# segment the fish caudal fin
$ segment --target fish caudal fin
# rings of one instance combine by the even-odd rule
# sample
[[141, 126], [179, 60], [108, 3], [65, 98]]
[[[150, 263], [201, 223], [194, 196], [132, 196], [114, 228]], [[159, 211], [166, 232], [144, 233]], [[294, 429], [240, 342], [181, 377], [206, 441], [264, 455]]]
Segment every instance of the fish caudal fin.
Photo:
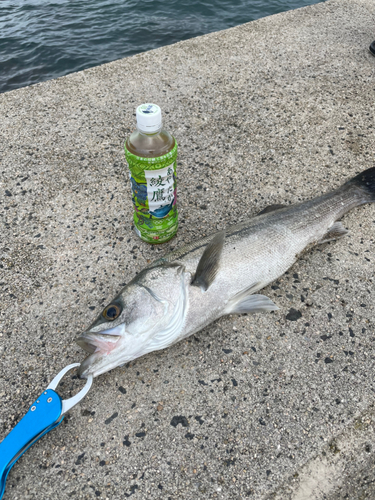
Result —
[[351, 185], [361, 189], [364, 195], [363, 203], [375, 202], [375, 167], [366, 170], [356, 176], [350, 180], [346, 184], [347, 186]]

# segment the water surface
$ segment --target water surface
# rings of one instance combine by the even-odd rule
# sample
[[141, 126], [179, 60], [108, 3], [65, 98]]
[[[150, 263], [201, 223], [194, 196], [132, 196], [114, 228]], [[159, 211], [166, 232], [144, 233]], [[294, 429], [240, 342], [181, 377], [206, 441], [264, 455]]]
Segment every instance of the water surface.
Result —
[[213, 0], [209, 1], [187, 0], [22, 0], [0, 0], [0, 92], [10, 90], [54, 78], [138, 53], [211, 32], [225, 29], [269, 15], [319, 2], [319, 0]]

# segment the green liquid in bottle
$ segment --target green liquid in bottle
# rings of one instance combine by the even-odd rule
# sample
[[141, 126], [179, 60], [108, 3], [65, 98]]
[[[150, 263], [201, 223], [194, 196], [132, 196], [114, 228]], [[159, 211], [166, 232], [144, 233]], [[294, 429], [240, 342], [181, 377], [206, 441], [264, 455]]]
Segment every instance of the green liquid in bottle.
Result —
[[162, 128], [160, 108], [153, 104], [145, 104], [137, 107], [137, 130], [132, 133], [125, 143], [125, 155], [129, 166], [134, 210], [134, 227], [139, 237], [146, 242], [154, 244], [163, 243], [170, 239], [177, 233], [178, 223], [176, 187], [176, 175], [177, 143], [172, 135]]

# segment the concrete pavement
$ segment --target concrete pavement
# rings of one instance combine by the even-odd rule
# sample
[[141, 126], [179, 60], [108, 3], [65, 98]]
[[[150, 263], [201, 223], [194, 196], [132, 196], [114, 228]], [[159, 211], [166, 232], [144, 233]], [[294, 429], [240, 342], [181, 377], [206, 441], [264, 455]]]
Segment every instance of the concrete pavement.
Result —
[[[198, 237], [250, 217], [271, 203], [296, 203], [332, 189], [373, 164], [375, 63], [367, 48], [375, 37], [375, 3], [369, 0], [331, 0], [324, 3], [278, 15], [0, 95], [0, 212], [2, 221], [0, 251], [0, 440], [4, 437], [61, 368], [85, 356], [74, 340], [125, 283], [154, 258]], [[223, 318], [186, 341], [98, 377], [84, 402], [72, 409], [62, 425], [35, 444], [11, 470], [4, 499], [225, 499], [354, 499], [374, 497], [374, 291], [375, 205], [354, 209], [342, 221], [351, 233], [344, 239], [319, 246], [303, 256], [287, 274], [263, 290], [281, 309], [273, 314]], [[135, 106], [146, 101], [161, 105], [167, 127], [179, 141], [178, 192], [180, 227], [177, 237], [159, 248], [141, 242], [131, 229], [132, 207], [122, 144], [135, 125]], [[81, 385], [69, 376], [61, 392], [66, 396]]]

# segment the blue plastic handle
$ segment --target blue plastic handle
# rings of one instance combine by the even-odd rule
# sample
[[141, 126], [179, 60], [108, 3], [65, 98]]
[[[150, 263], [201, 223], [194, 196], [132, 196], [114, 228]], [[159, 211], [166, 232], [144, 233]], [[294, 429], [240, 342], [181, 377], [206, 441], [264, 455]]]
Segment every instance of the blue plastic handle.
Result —
[[27, 449], [45, 434], [59, 425], [63, 421], [62, 410], [62, 401], [59, 395], [53, 389], [46, 389], [40, 396], [31, 406], [29, 410], [21, 420], [9, 433], [0, 444], [0, 500], [4, 494], [6, 478], [10, 470], [15, 463]]

